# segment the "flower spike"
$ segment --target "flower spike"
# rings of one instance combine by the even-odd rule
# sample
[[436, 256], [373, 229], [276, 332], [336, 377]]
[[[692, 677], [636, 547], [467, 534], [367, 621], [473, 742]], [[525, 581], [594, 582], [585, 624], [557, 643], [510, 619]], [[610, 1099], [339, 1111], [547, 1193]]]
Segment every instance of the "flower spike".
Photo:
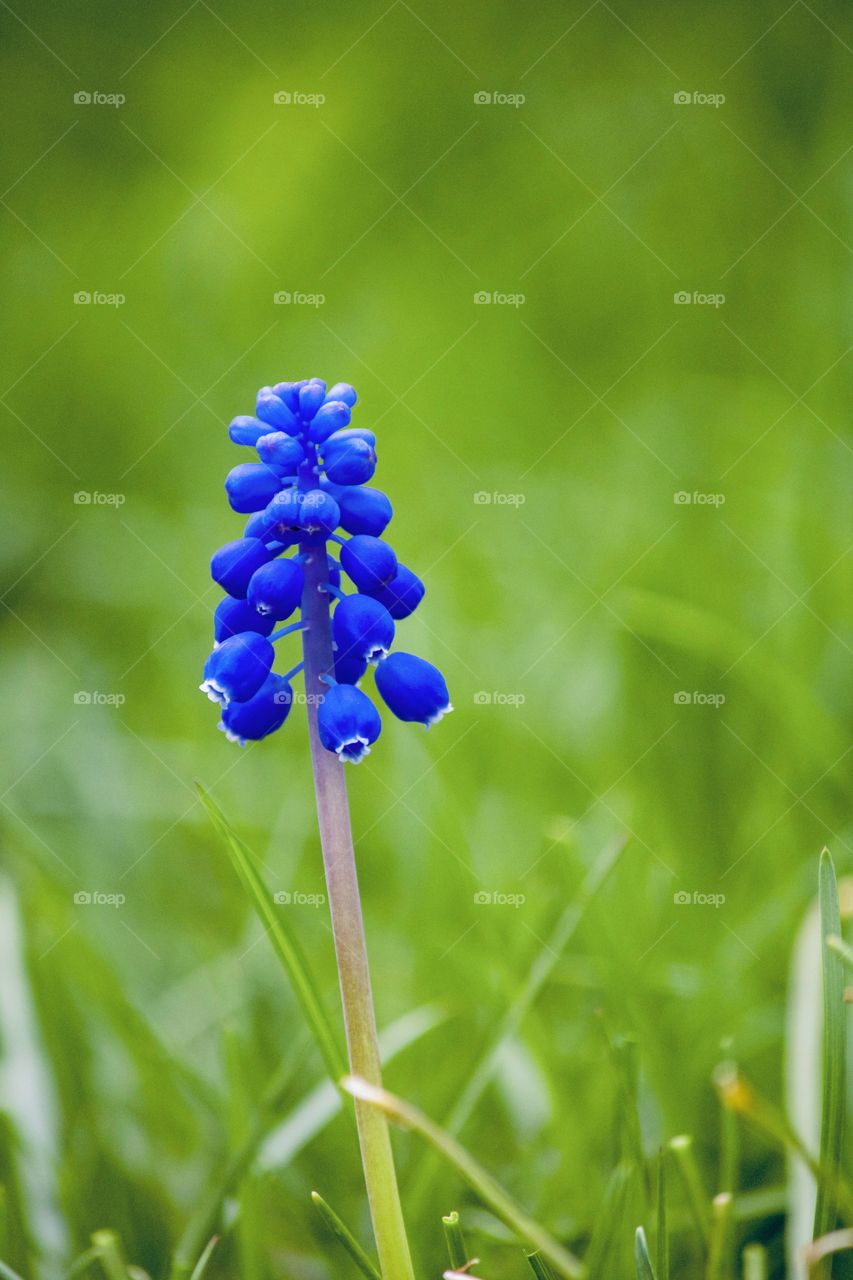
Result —
[[[364, 757], [381, 732], [381, 718], [371, 699], [358, 686], [370, 663], [376, 667], [376, 689], [397, 718], [432, 725], [451, 709], [445, 678], [432, 664], [410, 654], [392, 652], [396, 622], [409, 617], [424, 596], [424, 584], [382, 537], [394, 514], [388, 496], [367, 484], [376, 469], [376, 435], [370, 429], [350, 425], [357, 397], [354, 387], [313, 377], [262, 387], [256, 397], [255, 414], [234, 417], [228, 428], [231, 442], [254, 450], [257, 461], [237, 464], [224, 482], [230, 508], [248, 518], [243, 537], [223, 545], [211, 558], [211, 575], [226, 594], [214, 613], [214, 648], [205, 664], [202, 690], [222, 708], [219, 727], [230, 741], [244, 745], [268, 736], [284, 725], [293, 703], [291, 681], [302, 668], [301, 662], [282, 675], [273, 670], [276, 654], [272, 643], [302, 630], [304, 647], [313, 644], [306, 629], [309, 614], [312, 633], [319, 623], [331, 646], [331, 666], [326, 669], [316, 715], [320, 743], [341, 760], [356, 763]], [[339, 560], [329, 554], [329, 542], [339, 544]], [[323, 592], [323, 607], [315, 605], [317, 589]], [[343, 574], [354, 589], [341, 590]], [[295, 614], [296, 621], [273, 630]], [[297, 545], [298, 555], [283, 555]]]

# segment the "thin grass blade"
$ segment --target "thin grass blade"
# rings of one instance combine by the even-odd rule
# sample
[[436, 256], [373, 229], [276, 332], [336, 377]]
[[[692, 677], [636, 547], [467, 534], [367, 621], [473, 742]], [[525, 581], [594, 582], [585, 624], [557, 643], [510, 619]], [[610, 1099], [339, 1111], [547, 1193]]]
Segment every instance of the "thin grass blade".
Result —
[[313, 1033], [332, 1081], [337, 1081], [346, 1070], [346, 1059], [330, 1022], [314, 980], [295, 935], [290, 932], [282, 918], [282, 913], [276, 911], [270, 893], [256, 868], [250, 852], [217, 806], [200, 784], [196, 783], [201, 802], [222, 839], [233, 866], [256, 912], [291, 983], [304, 1015]]
[[509, 1194], [454, 1138], [439, 1127], [417, 1108], [385, 1090], [377, 1087], [360, 1078], [348, 1076], [341, 1081], [342, 1088], [359, 1100], [378, 1107], [393, 1121], [416, 1132], [440, 1152], [466, 1181], [483, 1202], [523, 1240], [530, 1243], [547, 1258], [559, 1275], [568, 1280], [579, 1280], [586, 1275], [583, 1264], [525, 1211]]
[[639, 1226], [636, 1230], [635, 1237], [635, 1263], [637, 1280], [657, 1280], [648, 1249], [645, 1234], [643, 1227]]
[[441, 1217], [447, 1245], [451, 1268], [456, 1269], [462, 1268], [468, 1263], [469, 1259], [461, 1226], [459, 1212], [453, 1211], [449, 1215]]
[[379, 1270], [342, 1220], [317, 1191], [312, 1191], [311, 1198], [321, 1217], [327, 1226], [348, 1253], [361, 1272], [371, 1280], [382, 1280]]
[[[828, 1173], [828, 1179], [818, 1185], [813, 1231], [814, 1239], [827, 1235], [835, 1229], [838, 1211], [837, 1182], [841, 1172], [846, 1096], [846, 1019], [843, 964], [838, 954], [826, 944], [830, 936], [840, 937], [841, 927], [838, 893], [833, 861], [827, 848], [821, 854], [819, 877], [820, 932], [822, 941], [823, 1012], [822, 1095], [819, 1164]], [[821, 1262], [816, 1272], [817, 1276], [829, 1276], [832, 1263]]]

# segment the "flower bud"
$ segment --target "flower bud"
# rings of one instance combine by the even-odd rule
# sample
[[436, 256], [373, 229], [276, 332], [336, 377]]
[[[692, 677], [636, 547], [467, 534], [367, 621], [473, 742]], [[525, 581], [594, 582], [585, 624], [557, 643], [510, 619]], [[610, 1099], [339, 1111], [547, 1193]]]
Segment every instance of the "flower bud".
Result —
[[382, 491], [366, 486], [340, 486], [330, 490], [336, 498], [340, 509], [340, 525], [349, 534], [368, 534], [379, 538], [392, 518], [393, 511], [390, 501]]
[[341, 549], [341, 566], [360, 592], [365, 592], [373, 596], [394, 578], [397, 571], [397, 557], [390, 545], [380, 539], [367, 535], [355, 535]]
[[332, 632], [336, 653], [343, 657], [353, 657], [375, 663], [386, 656], [394, 640], [395, 629], [393, 620], [387, 610], [375, 600], [363, 595], [350, 595], [341, 600], [335, 609], [332, 619]]
[[257, 692], [249, 700], [242, 702], [231, 701], [223, 710], [219, 726], [229, 740], [243, 746], [250, 740], [259, 740], [280, 728], [290, 711], [292, 704], [292, 689], [283, 676], [271, 673]]
[[255, 571], [273, 556], [260, 539], [253, 537], [247, 537], [227, 543], [216, 551], [211, 560], [211, 576], [228, 594], [241, 599], [245, 598], [250, 580]]
[[298, 435], [300, 430], [300, 424], [298, 419], [285, 402], [281, 399], [269, 388], [264, 388], [258, 394], [256, 402], [256, 416], [275, 430], [283, 431], [289, 435]]
[[241, 632], [254, 631], [265, 636], [269, 635], [275, 624], [273, 616], [263, 617], [247, 600], [239, 599], [226, 595], [216, 608], [214, 615], [214, 639], [217, 644]]
[[322, 443], [335, 433], [349, 424], [351, 417], [351, 411], [349, 405], [342, 401], [325, 401], [317, 411], [312, 420], [309, 433], [309, 439], [314, 443]]
[[256, 447], [261, 462], [281, 475], [294, 475], [305, 458], [305, 452], [299, 441], [283, 432], [274, 432], [263, 435], [257, 442]]
[[327, 403], [337, 400], [342, 401], [351, 407], [354, 406], [357, 400], [357, 395], [355, 390], [350, 384], [342, 383], [337, 383], [327, 391], [326, 398]]
[[400, 720], [424, 723], [427, 728], [438, 721], [452, 709], [446, 684], [440, 671], [430, 663], [416, 656], [398, 651], [380, 663], [376, 672], [376, 686], [387, 706]]
[[370, 746], [381, 734], [381, 719], [373, 704], [365, 693], [349, 684], [335, 684], [326, 692], [318, 709], [318, 728], [321, 741], [325, 748], [336, 753], [341, 760], [357, 764], [369, 751]]
[[267, 467], [261, 464], [240, 464], [232, 469], [226, 478], [225, 487], [229, 502], [233, 510], [246, 514], [255, 512], [266, 507], [281, 486], [281, 479]]
[[343, 442], [331, 450], [325, 447], [323, 461], [326, 475], [333, 483], [343, 485], [362, 485], [371, 478], [375, 471], [377, 460], [375, 447], [363, 439], [356, 438]]
[[204, 680], [199, 687], [211, 700], [226, 706], [232, 701], [245, 702], [257, 692], [268, 676], [274, 660], [275, 653], [272, 643], [264, 637], [254, 632], [239, 633], [223, 641], [209, 656], [204, 667]]
[[252, 577], [248, 587], [248, 603], [261, 615], [268, 616], [280, 621], [287, 619], [300, 604], [304, 583], [304, 575], [301, 565], [290, 559], [275, 559], [259, 568]]
[[425, 586], [421, 579], [403, 564], [398, 563], [397, 573], [389, 583], [376, 590], [367, 590], [370, 594], [387, 608], [393, 618], [399, 620], [408, 616], [415, 610], [425, 594]]
[[232, 442], [239, 445], [255, 446], [259, 438], [269, 432], [269, 425], [252, 416], [238, 416], [233, 419], [229, 427], [229, 436]]
[[325, 398], [325, 383], [311, 381], [299, 390], [299, 411], [301, 418], [305, 421], [311, 421]]

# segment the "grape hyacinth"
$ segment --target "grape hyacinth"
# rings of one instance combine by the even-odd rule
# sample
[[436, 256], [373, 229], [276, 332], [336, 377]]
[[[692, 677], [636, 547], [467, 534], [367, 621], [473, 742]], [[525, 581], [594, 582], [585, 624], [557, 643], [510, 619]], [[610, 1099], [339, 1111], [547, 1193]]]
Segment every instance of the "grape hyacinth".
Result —
[[[257, 396], [255, 416], [237, 416], [228, 427], [231, 441], [253, 450], [257, 460], [236, 465], [224, 480], [231, 509], [249, 518], [242, 537], [224, 545], [213, 554], [210, 573], [227, 594], [215, 611], [214, 648], [206, 662], [201, 689], [221, 707], [220, 730], [240, 745], [268, 736], [283, 725], [293, 700], [290, 682], [305, 663], [280, 676], [273, 669], [276, 642], [290, 632], [302, 630], [306, 663], [311, 649], [308, 593], [324, 593], [326, 617], [331, 607], [332, 660], [321, 661], [318, 730], [323, 747], [348, 763], [361, 761], [381, 732], [381, 716], [359, 684], [368, 666], [376, 667], [376, 688], [389, 710], [401, 719], [430, 726], [452, 709], [444, 677], [430, 662], [403, 652], [391, 652], [397, 623], [413, 612], [424, 596], [424, 584], [382, 537], [393, 514], [387, 495], [369, 485], [376, 468], [376, 436], [371, 430], [349, 426], [357, 395], [350, 385], [313, 378], [261, 388]], [[296, 616], [298, 620], [276, 631], [273, 627]], [[329, 545], [339, 547], [339, 560], [329, 553]], [[353, 590], [340, 587], [344, 577]]]

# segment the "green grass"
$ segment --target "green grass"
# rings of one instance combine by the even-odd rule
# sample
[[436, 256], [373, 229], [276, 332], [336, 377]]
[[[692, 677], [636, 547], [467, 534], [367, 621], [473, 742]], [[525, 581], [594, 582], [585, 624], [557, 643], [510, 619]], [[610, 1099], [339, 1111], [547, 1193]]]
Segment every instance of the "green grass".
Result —
[[[819, 850], [831, 848], [843, 905], [851, 861], [851, 469], [846, 99], [853, 31], [841, 5], [510, 4], [240, 5], [65, 6], [3, 7], [5, 254], [2, 696], [6, 750], [0, 889], [1, 1258], [27, 1280], [59, 1278], [103, 1228], [117, 1233], [123, 1257], [160, 1280], [191, 1225], [191, 1268], [216, 1230], [205, 1278], [327, 1280], [350, 1265], [309, 1199], [316, 1186], [364, 1249], [371, 1241], [353, 1129], [292, 987], [192, 784], [196, 777], [258, 861], [268, 892], [324, 893], [301, 707], [274, 741], [241, 753], [215, 731], [216, 712], [197, 691], [216, 595], [206, 574], [209, 552], [241, 527], [224, 505], [225, 425], [266, 381], [317, 372], [358, 386], [357, 422], [378, 428], [381, 483], [395, 502], [392, 544], [428, 581], [423, 609], [400, 627], [401, 643], [444, 667], [457, 711], [429, 734], [392, 722], [349, 783], [379, 1026], [394, 1033], [386, 1086], [442, 1126], [561, 1245], [630, 1277], [638, 1225], [663, 1280], [654, 1153], [689, 1133], [710, 1237], [713, 1196], [734, 1193], [731, 1259], [782, 1277], [791, 1144], [739, 1117], [736, 1148], [724, 1135], [712, 1073], [725, 1060], [780, 1115], [793, 1048], [784, 1042], [793, 938], [816, 896]], [[441, 1217], [455, 1207], [484, 1280], [531, 1275], [522, 1244], [412, 1132], [393, 1135], [419, 1277], [448, 1266]], [[337, 982], [325, 908], [291, 905], [272, 917], [295, 938], [334, 1036], [340, 1039]], [[709, 1260], [674, 1159], [667, 1153], [665, 1202], [671, 1277], [703, 1275]], [[79, 89], [126, 93], [120, 109], [73, 105]], [[526, 93], [523, 108], [475, 105], [478, 89]], [[273, 105], [275, 90], [324, 92], [323, 107]], [[325, 293], [323, 307], [273, 305], [275, 290]], [[726, 293], [723, 307], [673, 304], [679, 289]], [[74, 305], [75, 291], [124, 292], [123, 307]], [[673, 104], [677, 90], [726, 93], [723, 107]], [[474, 305], [477, 290], [525, 293], [523, 306]], [[675, 504], [674, 493], [724, 493], [724, 505]], [[76, 491], [122, 495], [124, 505], [74, 504]], [[518, 907], [475, 902], [476, 893], [524, 895]], [[476, 492], [522, 495], [523, 505], [474, 502]], [[815, 1124], [801, 1142], [820, 1161], [819, 1094]], [[125, 896], [118, 907], [74, 902], [96, 892]], [[719, 905], [673, 901], [681, 893], [726, 896]], [[833, 1280], [852, 1272], [840, 1252]]]

